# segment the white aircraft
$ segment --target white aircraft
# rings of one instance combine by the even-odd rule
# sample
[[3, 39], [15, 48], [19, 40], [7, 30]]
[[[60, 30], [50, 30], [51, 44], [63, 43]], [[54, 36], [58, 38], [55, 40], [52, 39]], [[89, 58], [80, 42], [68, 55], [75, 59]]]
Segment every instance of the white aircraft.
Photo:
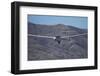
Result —
[[59, 43], [57, 44], [60, 44], [62, 40], [68, 40], [66, 39], [71, 38], [81, 36], [88, 34], [86, 33], [82, 33], [84, 34], [80, 34], [69, 36], [62, 36], [64, 37], [58, 36], [53, 36], [55, 37], [51, 36], [44, 36], [38, 35], [28, 34], [28, 36], [36, 37], [45, 38], [53, 39]]

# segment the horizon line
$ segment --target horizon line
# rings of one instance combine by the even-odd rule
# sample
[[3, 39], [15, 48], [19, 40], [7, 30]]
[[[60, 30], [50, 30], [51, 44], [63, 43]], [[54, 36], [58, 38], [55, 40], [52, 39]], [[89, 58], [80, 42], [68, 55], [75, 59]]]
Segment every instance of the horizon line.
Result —
[[56, 24], [41, 24], [28, 21], [28, 23], [37, 24], [41, 25], [42, 27], [42, 25], [51, 26], [56, 26], [60, 24], [64, 26], [70, 26], [82, 29], [88, 29], [86, 28], [82, 28], [75, 26], [67, 24], [60, 23]]

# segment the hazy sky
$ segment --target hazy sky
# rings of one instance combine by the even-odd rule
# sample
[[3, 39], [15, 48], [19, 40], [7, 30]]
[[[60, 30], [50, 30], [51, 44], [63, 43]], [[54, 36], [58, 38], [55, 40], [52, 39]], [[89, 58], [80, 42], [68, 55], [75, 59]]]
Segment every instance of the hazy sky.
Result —
[[81, 28], [87, 28], [88, 26], [88, 18], [86, 17], [70, 16], [56, 16], [42, 15], [28, 15], [28, 21], [33, 23], [40, 24], [54, 25], [55, 24], [62, 24], [69, 25]]

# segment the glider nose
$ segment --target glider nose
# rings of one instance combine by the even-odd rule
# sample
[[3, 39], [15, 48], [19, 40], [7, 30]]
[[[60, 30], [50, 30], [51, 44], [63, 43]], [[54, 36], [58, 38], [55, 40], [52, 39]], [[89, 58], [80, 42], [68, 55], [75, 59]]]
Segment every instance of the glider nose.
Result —
[[56, 40], [56, 37], [53, 37], [54, 40]]

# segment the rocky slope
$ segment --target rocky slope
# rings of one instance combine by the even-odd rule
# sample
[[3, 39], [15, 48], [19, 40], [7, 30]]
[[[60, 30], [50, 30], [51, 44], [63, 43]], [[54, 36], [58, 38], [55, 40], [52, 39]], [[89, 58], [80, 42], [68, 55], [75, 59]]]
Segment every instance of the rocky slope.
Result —
[[[88, 49], [87, 45], [88, 45], [87, 41], [88, 43], [87, 38], [88, 40], [87, 35], [82, 35], [84, 36], [72, 37], [74, 38], [69, 38], [66, 40], [62, 40], [61, 44], [58, 44], [55, 40], [51, 39], [45, 38], [34, 37], [28, 36], [28, 60], [45, 60], [60, 59], [74, 59], [87, 58], [88, 56]], [[45, 36], [70, 36], [80, 34], [87, 33], [87, 29], [82, 29], [78, 28], [68, 25], [60, 24], [50, 25], [46, 25], [34, 24], [29, 22], [28, 25], [28, 34], [38, 35]]]

